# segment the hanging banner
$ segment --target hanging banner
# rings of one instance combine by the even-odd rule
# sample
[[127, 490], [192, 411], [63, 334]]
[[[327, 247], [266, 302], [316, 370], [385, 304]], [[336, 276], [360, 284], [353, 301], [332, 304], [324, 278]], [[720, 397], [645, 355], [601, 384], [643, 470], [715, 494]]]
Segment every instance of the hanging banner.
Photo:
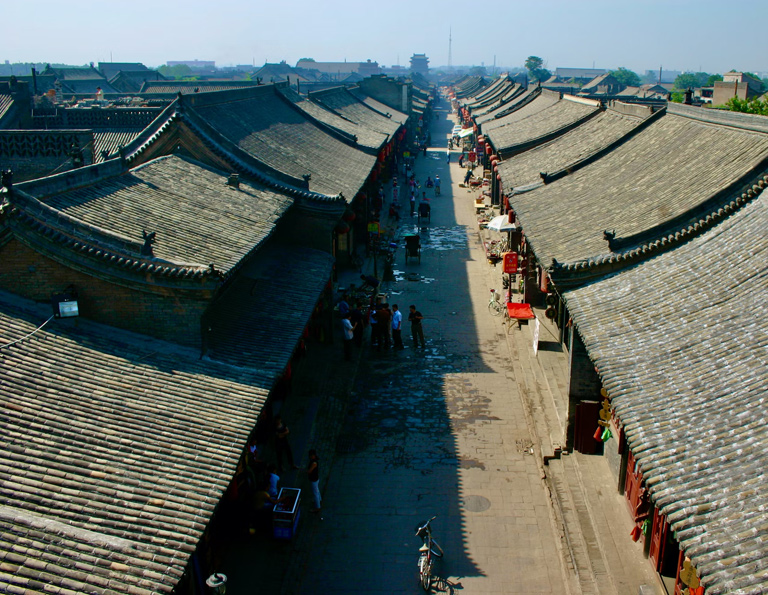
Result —
[[540, 331], [540, 323], [537, 317], [534, 320], [533, 344], [534, 355], [537, 356], [538, 352], [539, 341]]

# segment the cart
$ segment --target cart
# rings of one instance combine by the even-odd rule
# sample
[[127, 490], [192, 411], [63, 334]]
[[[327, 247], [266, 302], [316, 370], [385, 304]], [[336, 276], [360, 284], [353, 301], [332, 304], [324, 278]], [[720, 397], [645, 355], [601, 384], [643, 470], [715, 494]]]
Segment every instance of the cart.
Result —
[[418, 209], [418, 222], [420, 223], [422, 219], [426, 219], [429, 223], [431, 220], [431, 205], [427, 202], [420, 202]]
[[278, 495], [278, 499], [286, 498], [286, 500], [277, 504], [273, 510], [273, 537], [277, 539], [290, 540], [294, 537], [298, 525], [300, 514], [300, 498], [301, 490], [297, 488], [292, 488], [282, 487]]
[[420, 264], [420, 255], [421, 251], [420, 242], [420, 236], [415, 234], [404, 235], [405, 243], [405, 253], [406, 259], [405, 261], [407, 265], [409, 258], [418, 258]]
[[504, 323], [509, 323], [507, 331], [511, 330], [513, 323], [517, 321], [518, 329], [521, 329], [524, 320], [526, 321], [535, 319], [535, 315], [529, 303], [516, 303], [510, 302], [506, 304], [506, 310], [504, 318]]

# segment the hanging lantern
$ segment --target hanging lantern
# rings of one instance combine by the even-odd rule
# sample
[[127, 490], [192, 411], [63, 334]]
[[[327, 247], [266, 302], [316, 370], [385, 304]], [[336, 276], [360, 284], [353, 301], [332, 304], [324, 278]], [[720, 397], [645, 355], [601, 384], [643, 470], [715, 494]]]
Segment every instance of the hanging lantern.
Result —
[[339, 235], [343, 235], [349, 232], [350, 230], [350, 226], [344, 221], [340, 221], [335, 227], [335, 232]]
[[355, 213], [351, 208], [347, 207], [342, 217], [343, 220], [350, 223], [354, 221], [356, 219], [356, 215]]

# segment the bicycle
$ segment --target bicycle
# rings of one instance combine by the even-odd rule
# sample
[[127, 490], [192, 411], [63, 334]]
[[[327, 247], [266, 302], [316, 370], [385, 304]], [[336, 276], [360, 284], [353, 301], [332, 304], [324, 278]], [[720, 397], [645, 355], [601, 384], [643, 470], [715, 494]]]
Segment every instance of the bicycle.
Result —
[[500, 293], [494, 289], [490, 289], [491, 297], [488, 306], [489, 310], [492, 315], [497, 316], [501, 314], [504, 310], [504, 306], [500, 300]]
[[430, 590], [432, 582], [432, 570], [434, 562], [433, 557], [438, 558], [442, 558], [444, 553], [439, 544], [433, 539], [430, 524], [437, 517], [435, 515], [427, 521], [422, 522], [416, 526], [416, 536], [422, 538], [422, 545], [419, 550], [418, 569], [419, 567], [419, 581], [424, 590], [428, 592]]

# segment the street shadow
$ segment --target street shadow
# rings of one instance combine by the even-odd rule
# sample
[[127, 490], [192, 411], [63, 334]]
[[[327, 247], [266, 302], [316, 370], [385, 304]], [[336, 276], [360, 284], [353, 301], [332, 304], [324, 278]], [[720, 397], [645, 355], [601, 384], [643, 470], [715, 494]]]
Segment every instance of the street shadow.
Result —
[[[444, 101], [438, 107], [439, 119], [432, 122], [432, 145], [415, 159], [415, 177], [422, 185], [417, 195], [425, 191], [425, 180], [440, 175], [442, 194], [427, 189], [432, 214], [427, 225], [406, 213], [398, 223], [394, 235], [398, 245], [393, 272], [394, 280], [383, 285], [380, 291], [403, 312], [403, 350], [364, 347], [355, 387], [336, 446], [336, 455], [326, 489], [326, 522], [314, 538], [313, 551], [305, 569], [312, 580], [303, 582], [301, 593], [338, 592], [380, 592], [383, 584], [392, 592], [406, 592], [418, 584], [417, 561], [420, 542], [412, 530], [418, 522], [437, 516], [432, 525], [435, 537], [446, 552], [438, 569], [442, 575], [434, 592], [451, 593], [463, 587], [449, 577], [484, 577], [485, 571], [471, 558], [467, 517], [490, 507], [491, 494], [483, 495], [482, 483], [465, 485], [466, 478], [486, 469], [489, 462], [479, 455], [460, 451], [457, 436], [477, 433], [483, 424], [497, 421], [491, 410], [491, 398], [472, 384], [473, 376], [497, 373], [484, 362], [489, 353], [496, 358], [500, 340], [479, 335], [472, 304], [477, 301], [469, 282], [467, 266], [473, 259], [471, 252], [475, 230], [457, 220], [455, 208], [463, 210], [464, 190], [458, 188], [460, 170], [447, 161], [447, 140], [453, 126]], [[410, 304], [422, 313], [426, 347], [414, 347], [407, 319]], [[414, 233], [420, 235], [421, 261], [405, 257], [402, 237]], [[362, 548], [358, 536], [371, 535]], [[388, 187], [384, 210], [392, 195]], [[356, 568], [361, 572], [349, 573], [348, 568]], [[500, 516], [511, 512], [498, 510]]]

